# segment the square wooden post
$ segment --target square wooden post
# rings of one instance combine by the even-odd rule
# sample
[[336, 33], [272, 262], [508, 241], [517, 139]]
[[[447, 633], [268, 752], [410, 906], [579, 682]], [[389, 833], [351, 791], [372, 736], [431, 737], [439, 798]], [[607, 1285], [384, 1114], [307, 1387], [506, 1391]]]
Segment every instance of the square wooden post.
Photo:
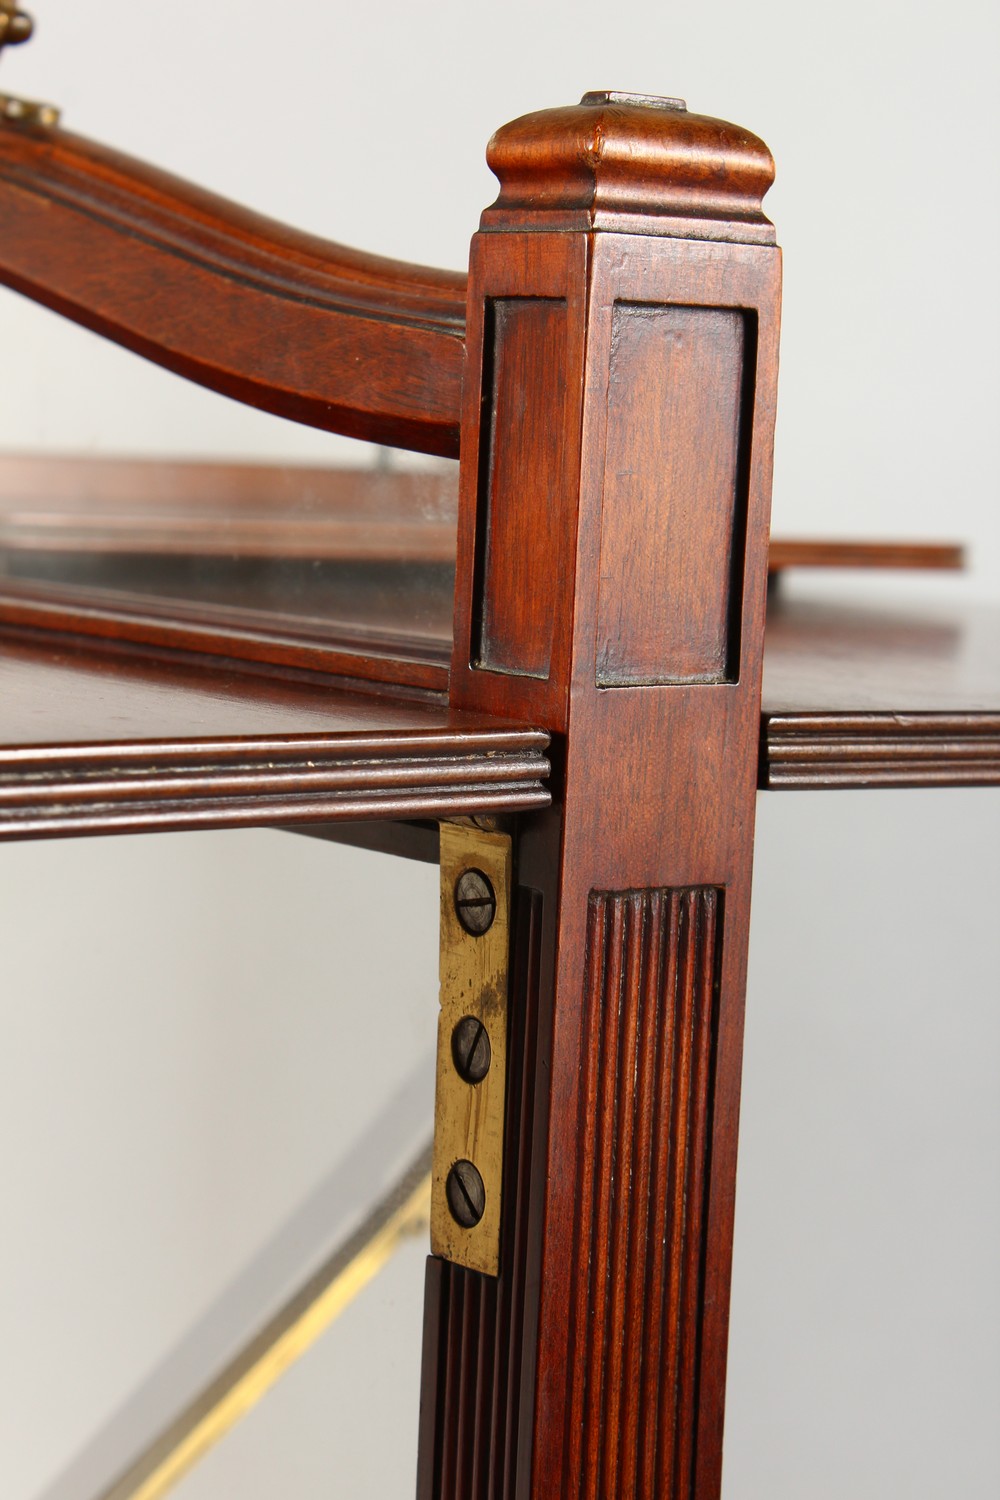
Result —
[[530, 115], [497, 132], [487, 154], [502, 188], [472, 245], [461, 458], [461, 499], [452, 702], [533, 722], [555, 733], [555, 806], [520, 820], [517, 853], [501, 1273], [496, 1281], [433, 1260], [429, 1267], [420, 1481], [423, 1500], [575, 1499], [708, 1500], [719, 1492], [739, 1089], [758, 739], [780, 280], [780, 257], [760, 203], [774, 173], [767, 147], [738, 127], [689, 113], [680, 102], [596, 93], [577, 106]]

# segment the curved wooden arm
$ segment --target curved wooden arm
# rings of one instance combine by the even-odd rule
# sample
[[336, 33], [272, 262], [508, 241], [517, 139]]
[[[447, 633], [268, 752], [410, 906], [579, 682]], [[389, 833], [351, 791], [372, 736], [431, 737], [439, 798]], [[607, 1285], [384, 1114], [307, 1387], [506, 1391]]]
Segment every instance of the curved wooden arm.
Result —
[[62, 130], [0, 124], [0, 282], [192, 380], [250, 404], [316, 427], [437, 454], [457, 455], [466, 289], [465, 274], [439, 271], [358, 252], [286, 227], [147, 165]]

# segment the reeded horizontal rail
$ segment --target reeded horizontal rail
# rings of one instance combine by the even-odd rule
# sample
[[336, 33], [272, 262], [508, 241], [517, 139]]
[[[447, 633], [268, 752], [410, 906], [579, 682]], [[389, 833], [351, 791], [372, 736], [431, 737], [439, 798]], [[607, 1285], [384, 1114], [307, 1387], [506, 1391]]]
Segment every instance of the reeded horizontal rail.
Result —
[[238, 672], [218, 664], [210, 669], [181, 660], [90, 649], [36, 636], [3, 633], [0, 655], [0, 839], [201, 828], [281, 826], [509, 813], [549, 805], [547, 733], [425, 702], [348, 692], [318, 674], [289, 679]]
[[296, 231], [134, 159], [60, 129], [0, 122], [0, 282], [189, 379], [246, 403], [319, 428], [435, 454], [457, 455], [466, 277], [367, 254]]
[[1000, 714], [885, 714], [879, 715], [773, 715], [763, 721], [762, 784], [771, 789], [813, 789], [1000, 785]]

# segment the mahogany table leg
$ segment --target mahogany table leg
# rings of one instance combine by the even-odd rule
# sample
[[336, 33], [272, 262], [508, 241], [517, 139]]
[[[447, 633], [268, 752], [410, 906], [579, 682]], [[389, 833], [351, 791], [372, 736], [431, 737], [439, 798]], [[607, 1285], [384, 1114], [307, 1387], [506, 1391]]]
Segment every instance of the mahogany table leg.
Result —
[[[766, 149], [744, 132], [676, 109], [599, 97], [595, 103], [529, 117], [498, 133], [489, 149], [503, 189], [472, 245], [452, 701], [543, 724], [555, 733], [555, 807], [519, 822], [501, 1273], [496, 1283], [442, 1264], [430, 1267], [420, 1494], [428, 1500], [570, 1497], [710, 1500], [719, 1490], [737, 1125], [758, 733], [780, 270], [758, 202], [772, 171]], [[588, 214], [578, 217], [585, 173], [591, 173]]]

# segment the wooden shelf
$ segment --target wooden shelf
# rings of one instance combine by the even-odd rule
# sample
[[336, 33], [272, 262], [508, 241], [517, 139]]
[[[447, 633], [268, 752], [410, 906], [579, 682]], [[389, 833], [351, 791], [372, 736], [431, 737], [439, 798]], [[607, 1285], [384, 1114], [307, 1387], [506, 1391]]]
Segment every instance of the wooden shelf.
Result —
[[364, 819], [398, 819], [509, 812], [547, 805], [547, 734], [425, 702], [346, 691], [326, 678], [261, 677], [216, 661], [204, 665], [70, 644], [53, 636], [5, 633], [0, 654], [0, 837], [9, 838], [211, 827], [284, 825]]
[[10, 552], [244, 559], [413, 563], [454, 562], [458, 496], [457, 465], [447, 469], [387, 470], [276, 464], [114, 458], [0, 453], [0, 549]]
[[760, 786], [768, 788], [810, 788], [1000, 784], [1000, 610], [987, 607], [836, 601], [826, 598], [792, 596], [775, 600], [769, 611], [765, 650]]
[[769, 544], [768, 571], [771, 576], [792, 569], [829, 569], [877, 571], [961, 571], [965, 563], [964, 549], [960, 544], [892, 541], [853, 541], [841, 539], [782, 539], [772, 537]]
[[[0, 838], [229, 826], [291, 826], [511, 812], [547, 805], [547, 733], [448, 708], [429, 696], [356, 690], [314, 673], [260, 674], [214, 657], [201, 662], [135, 648], [130, 651], [36, 631], [6, 630], [0, 660]], [[926, 608], [792, 596], [772, 600], [767, 631], [759, 784], [768, 789], [1000, 784], [1000, 610], [936, 606]]]
[[[457, 467], [391, 470], [25, 453], [0, 455], [0, 622], [28, 629], [55, 629], [360, 678], [445, 694], [449, 685], [458, 506]], [[772, 580], [788, 570], [942, 570], [962, 567], [962, 549], [952, 544], [772, 538], [767, 559]]]
[[[279, 559], [454, 563], [458, 509], [458, 467], [410, 470], [108, 457], [78, 454], [0, 453], [0, 549], [15, 553], [44, 553]], [[953, 543], [770, 538], [768, 573], [797, 569], [957, 570], [963, 566], [963, 548]]]

